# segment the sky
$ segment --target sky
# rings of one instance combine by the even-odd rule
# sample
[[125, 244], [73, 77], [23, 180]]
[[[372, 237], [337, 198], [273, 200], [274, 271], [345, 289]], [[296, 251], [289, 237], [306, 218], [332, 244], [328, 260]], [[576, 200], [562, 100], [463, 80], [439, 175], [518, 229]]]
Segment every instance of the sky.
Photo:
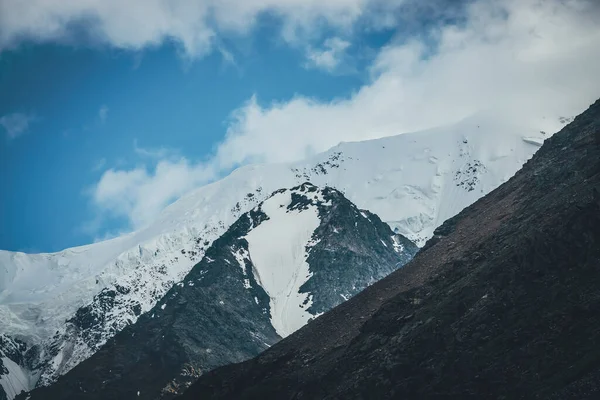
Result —
[[415, 131], [452, 123], [484, 109], [515, 120], [576, 115], [600, 96], [600, 4], [593, 0], [128, 0], [0, 0], [0, 249], [31, 252], [52, 252], [109, 238], [140, 228], [154, 220], [164, 207], [192, 189], [221, 178], [239, 166], [250, 163], [293, 161], [327, 149], [343, 141], [363, 140]]

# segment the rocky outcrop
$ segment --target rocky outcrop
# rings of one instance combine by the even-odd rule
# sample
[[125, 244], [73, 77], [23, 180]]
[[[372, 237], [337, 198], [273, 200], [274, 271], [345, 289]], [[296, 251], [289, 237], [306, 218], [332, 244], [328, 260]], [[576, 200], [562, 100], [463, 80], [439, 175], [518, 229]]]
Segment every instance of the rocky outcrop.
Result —
[[[90, 358], [78, 365], [51, 386], [39, 388], [28, 394], [30, 399], [94, 399], [169, 398], [183, 391], [199, 376], [218, 366], [243, 361], [260, 353], [280, 340], [282, 336], [354, 295], [408, 262], [418, 249], [412, 242], [395, 233], [374, 214], [359, 209], [336, 190], [329, 188], [321, 189], [307, 183], [294, 188], [276, 191], [270, 198], [239, 218], [228, 231], [208, 248], [203, 259], [148, 312], [113, 338]], [[294, 257], [288, 260], [288, 249]]]

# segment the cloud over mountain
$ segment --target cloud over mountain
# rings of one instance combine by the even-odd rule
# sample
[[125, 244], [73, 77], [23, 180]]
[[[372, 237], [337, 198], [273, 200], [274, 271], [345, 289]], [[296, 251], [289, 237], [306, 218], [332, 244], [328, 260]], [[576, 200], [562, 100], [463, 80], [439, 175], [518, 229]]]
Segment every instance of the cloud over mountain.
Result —
[[[399, 35], [380, 51], [369, 67], [370, 79], [351, 96], [328, 101], [322, 101], [299, 95], [288, 101], [264, 105], [256, 95], [232, 113], [226, 136], [209, 160], [196, 165], [186, 160], [164, 159], [155, 168], [151, 165], [123, 171], [108, 170], [97, 185], [93, 199], [96, 204], [126, 217], [136, 225], [151, 220], [170, 200], [194, 186], [208, 182], [237, 166], [251, 162], [282, 162], [295, 160], [326, 149], [340, 142], [370, 139], [449, 124], [486, 109], [510, 119], [551, 131], [558, 128], [557, 116], [573, 116], [594, 99], [600, 91], [600, 82], [595, 78], [600, 66], [600, 26], [597, 22], [600, 15], [600, 8], [594, 2], [583, 0], [565, 1], [551, 0], [543, 2], [515, 0], [470, 2], [461, 17], [430, 24], [428, 29], [415, 36]], [[324, 4], [291, 1], [276, 6], [267, 1], [260, 4], [277, 10], [298, 24], [310, 15], [321, 13], [327, 18], [336, 18], [337, 25], [350, 24], [376, 3], [364, 1], [342, 1]], [[247, 30], [250, 26], [241, 22], [240, 15], [255, 15], [257, 2], [251, 2], [227, 18], [227, 27]], [[159, 198], [144, 196], [144, 192], [166, 193]], [[167, 181], [169, 190], [162, 190]], [[304, 11], [297, 15], [292, 10]]]

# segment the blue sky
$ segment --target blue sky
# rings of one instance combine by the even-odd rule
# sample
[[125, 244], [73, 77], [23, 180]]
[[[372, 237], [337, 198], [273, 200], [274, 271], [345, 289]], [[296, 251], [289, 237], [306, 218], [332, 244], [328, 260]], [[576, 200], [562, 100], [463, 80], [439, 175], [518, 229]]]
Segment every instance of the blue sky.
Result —
[[[107, 8], [114, 1], [90, 2], [86, 7], [56, 0], [29, 4], [40, 12], [24, 13], [22, 3], [9, 1], [0, 24], [0, 249], [36, 252], [56, 251], [133, 230], [152, 220], [162, 208], [192, 188], [215, 180], [244, 163], [290, 161], [325, 149], [343, 140], [361, 140], [431, 127], [459, 120], [485, 106], [509, 111], [517, 119], [526, 107], [528, 115], [544, 115], [549, 112], [576, 113], [600, 93], [600, 86], [592, 77], [600, 66], [600, 57], [590, 55], [600, 42], [596, 6], [574, 7], [551, 1], [543, 8], [529, 1], [467, 2], [430, 2], [341, 0], [335, 3], [290, 1], [178, 1], [179, 8], [163, 6], [166, 2], [117, 4], [118, 14]], [[576, 74], [565, 74], [580, 59]], [[554, 98], [547, 93], [561, 93], [561, 98]], [[135, 17], [144, 12], [143, 24]]]
[[[3, 224], [0, 239], [0, 248], [13, 250], [50, 251], [87, 243], [104, 234], [128, 227], [126, 218], [107, 218], [92, 230], [85, 227], [94, 211], [86, 201], [87, 191], [109, 167], [130, 168], [149, 161], [142, 151], [159, 152], [161, 148], [193, 161], [204, 159], [224, 136], [229, 114], [256, 94], [260, 102], [287, 101], [297, 93], [325, 100], [348, 95], [363, 83], [365, 78], [359, 67], [360, 57], [355, 58], [356, 71], [340, 71], [333, 74], [317, 68], [306, 68], [304, 53], [272, 40], [272, 34], [267, 27], [257, 33], [253, 43], [228, 48], [236, 59], [228, 60], [218, 51], [192, 62], [181, 58], [176, 44], [167, 43], [155, 49], [128, 51], [107, 47], [93, 48], [55, 44], [27, 44], [0, 54], [0, 116], [23, 112], [31, 118], [27, 132], [14, 140], [0, 140], [1, 175], [4, 188], [0, 194]], [[379, 32], [368, 37], [362, 45], [366, 56], [390, 37], [390, 32]]]

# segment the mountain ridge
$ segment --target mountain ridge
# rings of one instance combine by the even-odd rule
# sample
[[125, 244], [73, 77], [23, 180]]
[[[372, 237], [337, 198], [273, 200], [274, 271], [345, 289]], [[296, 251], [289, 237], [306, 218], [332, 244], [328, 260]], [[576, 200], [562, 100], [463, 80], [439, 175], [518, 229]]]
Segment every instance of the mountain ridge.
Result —
[[[345, 143], [305, 161], [285, 164], [252, 166], [241, 168], [222, 180], [193, 191], [167, 207], [155, 223], [139, 231], [105, 242], [66, 250], [60, 253], [33, 256], [40, 264], [31, 263], [27, 254], [0, 252], [0, 263], [6, 270], [0, 270], [0, 320], [6, 333], [27, 343], [30, 354], [37, 355], [23, 370], [37, 376], [37, 385], [48, 384], [96, 351], [111, 337], [148, 310], [201, 259], [207, 247], [227, 229], [239, 215], [255, 206], [274, 190], [295, 185], [309, 180], [320, 186], [336, 186], [361, 208], [372, 210], [399, 233], [421, 243], [432, 234], [434, 227], [510, 177], [535, 151], [547, 135], [531, 127], [517, 127], [502, 121], [477, 117], [449, 127], [363, 142]], [[98, 324], [82, 333], [69, 322], [80, 312], [88, 313], [97, 313]]]
[[599, 334], [600, 234], [600, 100], [543, 145], [541, 150], [509, 181], [445, 222], [411, 262], [251, 360], [217, 369], [202, 376], [181, 398], [185, 400], [208, 397], [216, 399], [275, 398], [523, 398], [590, 399], [599, 397], [600, 387], [595, 379], [600, 371], [600, 356], [594, 339]]
[[[184, 280], [174, 286], [151, 310], [108, 341], [100, 350], [67, 373], [51, 386], [39, 388], [27, 394], [28, 398], [59, 399], [132, 398], [139, 392], [144, 398], [169, 398], [183, 390], [198, 374], [227, 363], [241, 361], [259, 353], [313, 319], [406, 263], [419, 248], [408, 240], [396, 234], [374, 214], [360, 210], [335, 189], [322, 188], [306, 183], [291, 189], [281, 189], [237, 220], [230, 229], [209, 247], [203, 260], [193, 268]], [[140, 367], [146, 369], [147, 374], [137, 374]]]

